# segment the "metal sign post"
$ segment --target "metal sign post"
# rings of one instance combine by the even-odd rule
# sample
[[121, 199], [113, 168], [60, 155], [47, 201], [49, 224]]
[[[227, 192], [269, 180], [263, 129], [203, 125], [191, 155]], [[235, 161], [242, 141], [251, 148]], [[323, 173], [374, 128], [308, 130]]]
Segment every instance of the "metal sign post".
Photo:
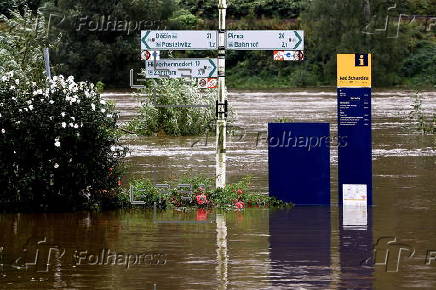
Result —
[[216, 88], [215, 77], [218, 76], [218, 95], [216, 103], [216, 188], [224, 188], [226, 183], [226, 134], [228, 103], [225, 82], [225, 67], [226, 49], [233, 50], [280, 50], [287, 51], [290, 56], [292, 51], [298, 51], [296, 59], [302, 60], [304, 47], [304, 30], [267, 30], [263, 31], [255, 30], [246, 31], [240, 30], [226, 31], [226, 18], [227, 0], [218, 0], [219, 18], [219, 27], [218, 31], [207, 30], [203, 31], [183, 30], [161, 30], [155, 31], [151, 30], [141, 31], [141, 49], [154, 52], [162, 50], [218, 50], [218, 60], [214, 59], [160, 59], [154, 54], [153, 61], [145, 52], [146, 66], [145, 74], [147, 78], [199, 78], [198, 84], [204, 88]]
[[44, 60], [46, 76], [47, 78], [51, 79], [50, 61], [49, 54], [49, 48], [44, 48], [43, 52], [44, 54]]
[[227, 97], [225, 85], [225, 62], [226, 52], [225, 47], [226, 33], [225, 28], [226, 30], [226, 11], [227, 5], [226, 0], [219, 0], [219, 6], [218, 4], [219, 14], [218, 50], [218, 99], [216, 103], [217, 106], [216, 111], [217, 115], [216, 132], [216, 188], [224, 188], [226, 183], [226, 134], [227, 112]]

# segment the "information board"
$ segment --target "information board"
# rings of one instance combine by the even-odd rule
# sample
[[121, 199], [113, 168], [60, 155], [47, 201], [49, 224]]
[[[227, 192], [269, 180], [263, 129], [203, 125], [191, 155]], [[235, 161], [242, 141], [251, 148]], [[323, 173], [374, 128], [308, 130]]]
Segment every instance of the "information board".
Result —
[[338, 170], [339, 192], [339, 201], [346, 203], [360, 202], [365, 199], [368, 205], [372, 205], [372, 168], [371, 103], [371, 88], [338, 88], [338, 138], [344, 141], [344, 146], [338, 146]]

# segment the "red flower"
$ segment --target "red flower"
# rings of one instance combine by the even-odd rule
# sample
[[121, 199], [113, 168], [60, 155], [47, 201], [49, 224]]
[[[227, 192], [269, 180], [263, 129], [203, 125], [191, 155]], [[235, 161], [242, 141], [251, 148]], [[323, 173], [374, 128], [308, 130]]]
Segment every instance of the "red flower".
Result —
[[206, 196], [207, 195], [201, 194], [199, 195], [197, 195], [196, 198], [198, 204], [201, 205], [208, 202]]
[[118, 179], [118, 186], [122, 186], [122, 182], [121, 179]]
[[244, 202], [240, 201], [239, 201], [235, 203], [235, 205], [237, 209], [243, 209], [244, 207]]
[[207, 215], [208, 213], [206, 209], [202, 208], [198, 209], [197, 208], [196, 216], [196, 220], [198, 221], [202, 221], [207, 220]]
[[237, 192], [238, 195], [240, 195], [244, 193], [242, 189], [238, 189]]

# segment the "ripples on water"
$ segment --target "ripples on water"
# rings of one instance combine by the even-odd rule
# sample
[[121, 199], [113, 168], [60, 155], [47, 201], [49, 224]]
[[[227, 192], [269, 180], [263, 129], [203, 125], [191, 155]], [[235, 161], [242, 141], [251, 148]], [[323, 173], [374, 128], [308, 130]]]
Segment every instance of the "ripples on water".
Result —
[[[436, 288], [436, 260], [426, 265], [427, 251], [436, 250], [436, 204], [435, 179], [436, 157], [434, 137], [414, 135], [403, 129], [406, 115], [410, 108], [411, 100], [406, 92], [376, 92], [373, 97], [373, 119], [374, 207], [369, 209], [367, 227], [348, 227], [343, 225], [343, 214], [336, 205], [336, 150], [332, 147], [332, 207], [302, 207], [286, 210], [247, 209], [241, 212], [170, 211], [158, 212], [135, 210], [97, 213], [37, 214], [0, 214], [2, 234], [0, 249], [0, 289], [50, 289], [54, 288], [85, 289], [363, 289]], [[282, 116], [296, 122], [331, 122], [333, 135], [336, 131], [336, 92], [308, 91], [300, 92], [231, 92], [228, 99], [238, 113], [237, 126], [246, 130], [244, 138], [231, 137], [228, 148], [228, 171], [230, 182], [246, 175], [253, 175], [256, 190], [267, 192], [267, 148], [265, 139], [267, 124]], [[122, 141], [130, 147], [131, 176], [146, 176], [160, 182], [187, 172], [214, 174], [215, 150], [213, 137], [206, 138], [184, 137], [177, 138], [151, 137], [144, 138], [129, 136]], [[411, 258], [407, 258], [407, 251], [401, 256], [398, 272], [390, 271], [396, 267], [395, 259], [381, 266], [379, 257], [386, 252], [386, 247], [378, 248], [374, 257], [373, 245], [382, 237], [387, 241], [398, 240], [389, 246], [392, 256], [401, 247], [416, 250]], [[130, 94], [105, 94], [106, 98], [116, 101], [123, 122], [132, 118], [139, 103]], [[126, 255], [142, 254], [158, 253], [163, 254], [165, 263], [156, 264], [152, 260], [127, 267], [121, 263]], [[121, 255], [118, 265], [91, 264], [103, 251], [108, 249]], [[436, 112], [436, 93], [424, 93], [424, 111], [431, 113]], [[74, 254], [84, 257], [81, 264], [74, 267]], [[34, 259], [37, 248], [40, 258]]]

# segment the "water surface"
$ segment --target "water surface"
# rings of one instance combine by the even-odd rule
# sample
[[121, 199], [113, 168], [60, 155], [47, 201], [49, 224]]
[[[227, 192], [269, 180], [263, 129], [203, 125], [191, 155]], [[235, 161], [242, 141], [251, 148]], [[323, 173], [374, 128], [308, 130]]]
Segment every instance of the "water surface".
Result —
[[[389, 289], [412, 288], [427, 289], [436, 288], [436, 259], [436, 145], [434, 137], [415, 134], [404, 128], [412, 100], [408, 92], [375, 91], [373, 98], [373, 136], [374, 206], [367, 211], [367, 226], [350, 227], [343, 224], [343, 212], [337, 205], [337, 150], [332, 147], [332, 207], [300, 207], [289, 210], [247, 209], [243, 211], [227, 212], [197, 210], [183, 211], [122, 210], [99, 213], [27, 214], [0, 214], [1, 239], [0, 247], [0, 289], [7, 289], [251, 289]], [[254, 190], [268, 193], [266, 130], [267, 123], [283, 117], [296, 122], [331, 122], [332, 134], [336, 132], [336, 92], [308, 90], [289, 92], [258, 92], [230, 91], [229, 101], [238, 113], [233, 136], [228, 143], [228, 178], [231, 183], [244, 176], [252, 174]], [[149, 177], [158, 184], [188, 172], [213, 176], [215, 160], [215, 142], [213, 136], [203, 137], [124, 137], [123, 142], [130, 147], [130, 155], [127, 160], [130, 165], [129, 177]], [[123, 122], [133, 118], [139, 101], [130, 95], [113, 93], [104, 95], [117, 103]], [[424, 110], [428, 113], [436, 113], [436, 92], [424, 94]]]

